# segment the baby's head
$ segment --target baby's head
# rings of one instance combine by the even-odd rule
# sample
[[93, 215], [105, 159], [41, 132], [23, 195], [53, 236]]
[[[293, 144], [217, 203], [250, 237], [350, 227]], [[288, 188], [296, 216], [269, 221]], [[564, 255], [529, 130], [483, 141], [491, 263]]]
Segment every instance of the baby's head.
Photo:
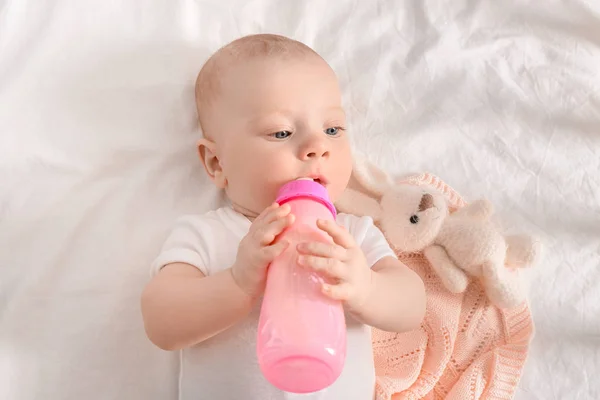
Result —
[[334, 202], [346, 188], [352, 169], [350, 144], [345, 132], [346, 124], [338, 81], [332, 69], [318, 54], [302, 43], [278, 35], [252, 35], [236, 40], [217, 51], [203, 66], [196, 83], [196, 97], [199, 120], [204, 136], [198, 146], [201, 159], [209, 176], [218, 187], [224, 189], [236, 210], [250, 217], [256, 216], [274, 200], [280, 187], [290, 180], [307, 177], [317, 180], [327, 188], [330, 197]]

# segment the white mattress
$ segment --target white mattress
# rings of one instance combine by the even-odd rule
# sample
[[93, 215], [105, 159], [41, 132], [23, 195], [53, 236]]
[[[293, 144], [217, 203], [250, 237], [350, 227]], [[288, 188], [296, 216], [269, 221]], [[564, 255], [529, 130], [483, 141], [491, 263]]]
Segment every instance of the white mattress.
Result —
[[282, 33], [304, 41], [321, 53], [333, 66], [342, 81], [355, 144], [382, 167], [397, 174], [427, 170], [440, 176], [470, 199], [486, 194], [496, 205], [508, 228], [540, 234], [547, 246], [544, 264], [532, 274], [531, 300], [537, 331], [517, 399], [600, 399], [600, 72], [600, 3], [596, 0], [551, 1], [441, 0], [415, 1], [288, 1], [160, 0], [148, 1], [0, 0], [0, 400], [120, 399], [135, 400], [167, 400], [177, 398], [177, 356], [155, 349], [145, 338], [139, 311], [139, 295], [148, 276], [148, 267], [177, 214], [205, 211], [219, 204], [219, 196], [203, 176], [193, 145], [198, 136], [193, 101], [193, 80], [204, 59], [219, 46], [239, 36], [259, 32]]

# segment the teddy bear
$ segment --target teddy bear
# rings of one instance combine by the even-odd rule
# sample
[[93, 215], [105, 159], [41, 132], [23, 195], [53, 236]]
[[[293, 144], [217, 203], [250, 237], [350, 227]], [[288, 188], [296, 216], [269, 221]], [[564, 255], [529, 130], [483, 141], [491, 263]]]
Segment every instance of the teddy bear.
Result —
[[348, 212], [371, 216], [397, 251], [409, 253], [422, 252], [445, 287], [452, 293], [463, 293], [472, 279], [479, 279], [491, 303], [500, 308], [514, 308], [525, 301], [525, 292], [516, 269], [535, 265], [540, 257], [541, 242], [530, 235], [503, 235], [491, 219], [494, 211], [491, 202], [485, 199], [478, 199], [450, 213], [445, 196], [433, 187], [393, 182], [386, 177], [368, 176], [368, 171], [357, 177], [355, 172], [355, 178], [363, 180], [362, 186], [371, 189], [367, 194], [348, 188], [336, 205]]

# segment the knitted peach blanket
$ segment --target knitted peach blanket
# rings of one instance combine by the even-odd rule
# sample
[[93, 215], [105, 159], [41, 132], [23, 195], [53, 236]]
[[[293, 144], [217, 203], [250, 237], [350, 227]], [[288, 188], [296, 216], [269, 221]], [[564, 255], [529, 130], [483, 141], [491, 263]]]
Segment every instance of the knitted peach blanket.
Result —
[[[376, 400], [425, 399], [432, 400], [439, 399], [456, 400], [479, 399], [512, 399], [521, 375], [533, 333], [533, 325], [529, 309], [526, 304], [516, 309], [504, 310], [491, 306], [478, 282], [472, 282], [464, 294], [452, 294], [445, 289], [421, 253], [398, 253], [399, 259], [420, 275], [425, 284], [427, 292], [427, 309], [426, 316], [419, 330], [398, 334], [373, 330], [373, 343], [377, 379]], [[465, 205], [460, 195], [438, 178], [430, 174], [423, 174], [404, 179], [400, 182], [418, 185], [431, 185], [446, 195], [451, 211]], [[368, 194], [368, 186], [375, 182], [359, 181], [354, 174], [350, 187]], [[379, 170], [374, 176], [390, 181], [390, 177]], [[352, 211], [356, 214], [358, 205], [353, 203]]]

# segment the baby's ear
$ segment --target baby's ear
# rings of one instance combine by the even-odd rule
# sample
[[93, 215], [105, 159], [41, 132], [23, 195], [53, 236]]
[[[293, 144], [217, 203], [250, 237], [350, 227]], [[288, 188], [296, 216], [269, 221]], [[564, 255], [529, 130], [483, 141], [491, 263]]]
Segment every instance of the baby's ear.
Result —
[[223, 172], [216, 150], [216, 144], [206, 138], [202, 138], [197, 142], [197, 147], [200, 159], [210, 179], [214, 182], [216, 186], [223, 190], [226, 187], [227, 181]]
[[374, 221], [378, 221], [381, 217], [381, 207], [378, 201], [367, 195], [348, 188], [344, 192], [335, 204], [337, 209], [345, 213], [361, 216], [368, 216], [372, 217]]

